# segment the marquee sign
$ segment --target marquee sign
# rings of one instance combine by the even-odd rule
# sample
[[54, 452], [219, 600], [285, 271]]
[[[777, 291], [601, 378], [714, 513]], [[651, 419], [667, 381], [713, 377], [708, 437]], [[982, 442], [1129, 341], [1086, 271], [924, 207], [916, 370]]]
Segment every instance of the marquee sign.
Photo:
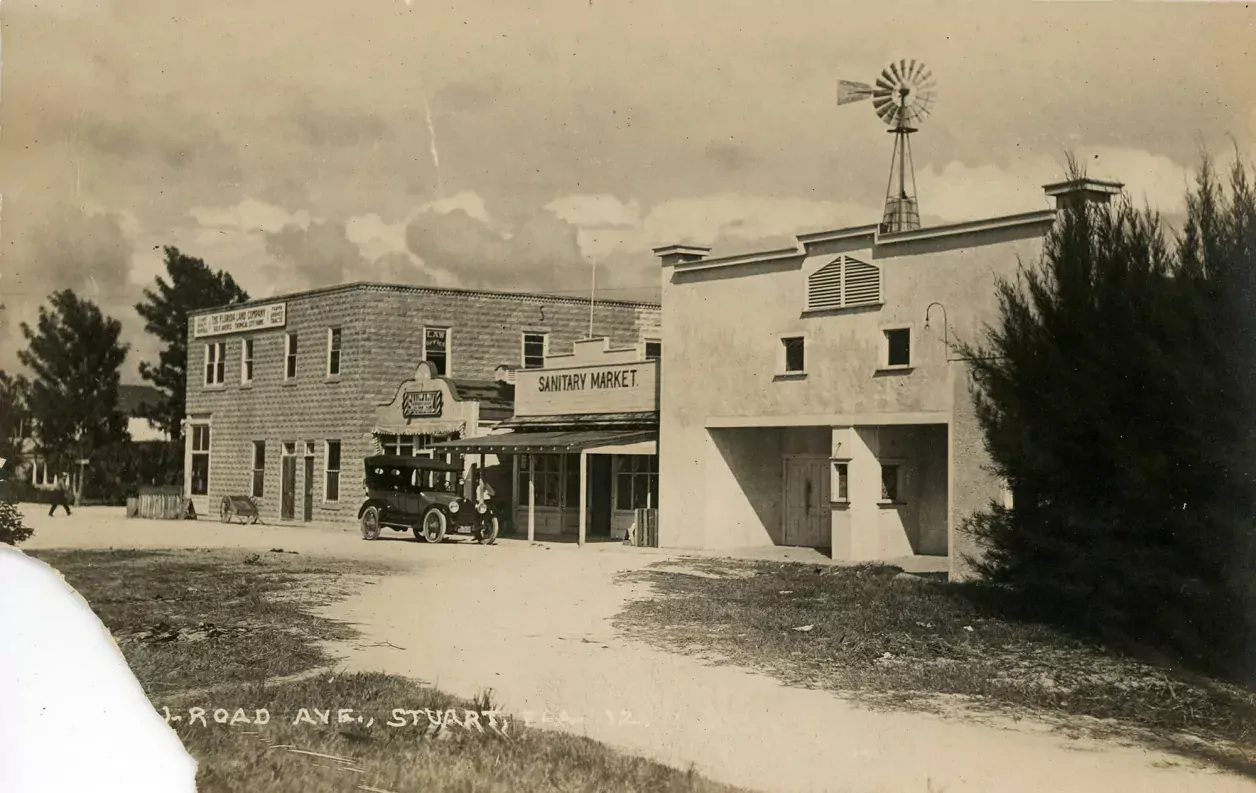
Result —
[[281, 303], [264, 306], [247, 308], [198, 316], [194, 318], [194, 337], [199, 338], [211, 336], [281, 327], [286, 324], [286, 303]]
[[425, 391], [407, 391], [402, 394], [402, 415], [406, 418], [432, 418], [441, 416], [443, 409], [443, 393], [438, 390], [429, 390]]

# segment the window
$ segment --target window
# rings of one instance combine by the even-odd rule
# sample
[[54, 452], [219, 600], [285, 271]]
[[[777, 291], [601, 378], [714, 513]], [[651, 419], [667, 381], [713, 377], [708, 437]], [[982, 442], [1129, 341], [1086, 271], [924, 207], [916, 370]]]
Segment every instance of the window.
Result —
[[565, 476], [565, 498], [564, 505], [572, 507], [578, 507], [580, 500], [580, 476], [581, 454], [569, 454], [565, 456], [566, 461]]
[[839, 503], [847, 503], [849, 500], [849, 463], [846, 461], [833, 461], [833, 479], [831, 487], [831, 492], [833, 495], [832, 501]]
[[285, 379], [292, 379], [296, 377], [297, 369], [298, 337], [296, 333], [289, 333], [285, 335]]
[[522, 360], [524, 369], [532, 369], [543, 368], [547, 349], [547, 333], [524, 333], [522, 339]]
[[658, 503], [658, 470], [657, 457], [652, 455], [622, 455], [616, 457], [616, 498], [615, 509], [623, 511], [644, 508], [656, 508]]
[[435, 365], [437, 376], [448, 376], [450, 370], [448, 357], [449, 353], [449, 328], [424, 328], [423, 360]]
[[644, 347], [644, 357], [648, 360], [657, 360], [661, 359], [661, 341], [646, 341]]
[[325, 462], [325, 478], [324, 501], [329, 502], [338, 502], [339, 498], [340, 468], [341, 460], [340, 461], [341, 446], [339, 441], [329, 440], [325, 442], [326, 451]]
[[436, 442], [434, 436], [427, 434], [419, 435], [379, 435], [378, 438], [382, 454], [408, 456], [430, 456], [431, 452], [426, 452], [431, 443]]
[[205, 386], [222, 385], [225, 381], [225, 343], [220, 342], [205, 344]]
[[328, 328], [328, 349], [327, 376], [338, 376], [340, 373], [341, 359], [341, 328]]
[[210, 462], [210, 426], [206, 424], [194, 424], [192, 428], [192, 444], [190, 490], [191, 495], [208, 495], [209, 468]]
[[781, 339], [783, 347], [783, 372], [789, 374], [800, 374], [805, 372], [805, 338], [800, 336], [786, 337]]
[[886, 342], [886, 364], [890, 367], [908, 367], [911, 363], [911, 332], [909, 328], [898, 328], [884, 330]]
[[843, 255], [837, 257], [808, 277], [806, 287], [806, 307], [808, 311], [819, 311], [864, 306], [873, 306], [881, 304], [881, 272], [879, 267]]
[[261, 498], [264, 494], [265, 456], [265, 441], [253, 441], [252, 488], [251, 495], [255, 498]]
[[892, 503], [898, 503], [900, 496], [900, 466], [897, 464], [882, 464], [881, 469], [882, 484], [881, 501]]
[[519, 475], [517, 491], [519, 504], [526, 507], [529, 503], [528, 484], [531, 477], [530, 461], [535, 461], [535, 502], [537, 506], [555, 507], [560, 505], [560, 470], [563, 456], [552, 454], [531, 455], [519, 455]]
[[242, 341], [241, 360], [241, 383], [251, 383], [253, 379], [254, 349], [254, 339], [246, 339]]

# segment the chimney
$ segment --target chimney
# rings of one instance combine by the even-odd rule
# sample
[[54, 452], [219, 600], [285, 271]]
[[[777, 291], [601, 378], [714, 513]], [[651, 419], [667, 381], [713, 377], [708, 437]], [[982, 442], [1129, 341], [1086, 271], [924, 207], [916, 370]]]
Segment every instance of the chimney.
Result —
[[1079, 206], [1085, 203], [1106, 204], [1112, 196], [1120, 193], [1124, 187], [1123, 183], [1085, 178], [1072, 180], [1044, 185], [1043, 189], [1047, 196], [1055, 198], [1057, 211]]
[[700, 261], [710, 255], [711, 249], [706, 247], [677, 244], [653, 249], [653, 253], [660, 259], [663, 267]]

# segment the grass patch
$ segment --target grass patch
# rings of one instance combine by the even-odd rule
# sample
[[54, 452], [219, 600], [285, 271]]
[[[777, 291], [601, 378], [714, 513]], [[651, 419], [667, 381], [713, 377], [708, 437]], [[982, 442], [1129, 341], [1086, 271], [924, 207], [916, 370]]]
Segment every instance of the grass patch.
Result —
[[960, 710], [969, 715], [1033, 716], [1071, 732], [1149, 744], [1256, 776], [1256, 698], [1250, 690], [1183, 671], [1145, 663], [1044, 624], [1024, 619], [1004, 594], [984, 585], [942, 583], [908, 576], [892, 566], [818, 567], [806, 564], [700, 559], [656, 564], [624, 576], [651, 584], [655, 597], [629, 603], [616, 625], [631, 636], [665, 649], [699, 655], [715, 663], [730, 663], [764, 671], [789, 684], [843, 692], [869, 705], [945, 712]]
[[[30, 553], [58, 569], [85, 598], [112, 633], [154, 706], [167, 718], [199, 765], [197, 784], [200, 793], [253, 790], [299, 793], [334, 790], [403, 793], [422, 791], [473, 791], [477, 793], [610, 790], [646, 793], [737, 793], [738, 789], [615, 750], [587, 738], [524, 726], [508, 714], [486, 715], [495, 709], [489, 692], [469, 703], [405, 678], [377, 674], [317, 673], [332, 661], [318, 643], [356, 638], [354, 628], [314, 615], [313, 610], [349, 593], [368, 578], [389, 572], [385, 566], [306, 557], [292, 554], [221, 551], [57, 551]], [[317, 672], [304, 679], [276, 683], [275, 677]]]
[[85, 598], [111, 633], [150, 698], [182, 690], [255, 682], [295, 674], [332, 663], [318, 642], [350, 639], [356, 634], [351, 627], [313, 615], [312, 611], [344, 596], [366, 578], [387, 572], [387, 566], [307, 557], [291, 553], [227, 551], [48, 550], [30, 553], [58, 570]]

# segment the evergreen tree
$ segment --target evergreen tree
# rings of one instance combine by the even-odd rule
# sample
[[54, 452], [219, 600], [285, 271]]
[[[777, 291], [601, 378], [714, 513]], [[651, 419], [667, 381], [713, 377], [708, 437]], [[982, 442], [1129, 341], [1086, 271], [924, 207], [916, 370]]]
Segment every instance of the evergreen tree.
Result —
[[129, 348], [120, 342], [121, 326], [117, 320], [104, 316], [93, 302], [81, 299], [70, 289], [51, 294], [48, 306], [41, 306], [36, 329], [23, 322], [22, 331], [28, 342], [28, 349], [19, 352], [19, 360], [34, 373], [29, 388], [28, 405], [40, 454], [55, 470], [73, 475], [76, 503], [81, 500], [84, 471], [78, 463], [127, 439], [126, 420], [117, 410], [120, 370]]
[[145, 301], [136, 305], [136, 310], [146, 322], [146, 329], [165, 343], [156, 363], [140, 362], [140, 375], [163, 391], [166, 399], [146, 412], [146, 417], [151, 419], [174, 439], [180, 438], [185, 410], [188, 346], [188, 314], [193, 311], [247, 301], [249, 297], [225, 271], [214, 272], [201, 259], [187, 256], [174, 247], [166, 246], [165, 251], [165, 266], [169, 281], [159, 276], [155, 280], [155, 288], [144, 290]]
[[10, 375], [0, 369], [0, 458], [5, 458], [8, 471], [14, 470], [20, 461], [23, 443], [30, 431], [30, 420], [26, 405], [26, 394], [27, 384], [24, 378]]
[[[996, 472], [1008, 482], [1015, 496], [1011, 510], [995, 505], [968, 525], [985, 551], [976, 568], [990, 580], [1012, 585], [1038, 605], [1114, 639], [1212, 669], [1238, 670], [1246, 622], [1239, 564], [1252, 531], [1252, 448], [1250, 411], [1251, 358], [1242, 361], [1242, 334], [1251, 332], [1252, 200], [1237, 166], [1232, 200], [1222, 197], [1207, 167], [1188, 203], [1189, 220], [1176, 246], [1166, 239], [1158, 216], [1121, 198], [1110, 205], [1084, 205], [1065, 210], [1046, 240], [1041, 262], [1022, 270], [1019, 281], [999, 283], [1000, 322], [988, 330], [983, 347], [962, 346], [976, 382], [976, 407]], [[1246, 295], [1248, 314], [1236, 309], [1239, 294]]]

